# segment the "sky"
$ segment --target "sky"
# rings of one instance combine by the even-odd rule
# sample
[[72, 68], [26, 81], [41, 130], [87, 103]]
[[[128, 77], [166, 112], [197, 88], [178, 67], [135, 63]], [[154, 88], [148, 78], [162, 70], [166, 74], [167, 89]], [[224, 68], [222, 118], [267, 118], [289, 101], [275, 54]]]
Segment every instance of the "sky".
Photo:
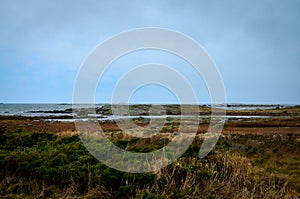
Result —
[[[192, 0], [186, 1], [172, 0], [148, 1], [144, 0], [112, 1], [82, 1], [61, 1], [57, 0], [47, 1], [19, 1], [1, 0], [0, 13], [0, 103], [71, 103], [75, 81], [81, 66], [95, 47], [112, 36], [131, 29], [147, 27], [157, 27], [171, 29], [182, 33], [192, 38], [204, 48], [214, 62], [222, 77], [224, 83], [228, 103], [237, 103], [300, 104], [300, 1], [296, 0], [279, 1], [269, 0], [256, 0], [250, 1], [242, 0], [206, 1]], [[199, 103], [210, 103], [210, 97], [202, 77], [194, 73], [193, 69], [183, 60], [169, 53], [150, 50], [140, 52], [134, 52], [118, 59], [109, 67], [99, 83], [95, 96], [95, 102], [108, 102], [111, 98], [114, 86], [126, 72], [140, 64], [151, 63], [162, 63], [172, 66], [186, 77], [197, 94]], [[132, 95], [131, 103], [177, 103], [176, 95], [166, 88], [156, 85], [148, 85], [138, 88]]]

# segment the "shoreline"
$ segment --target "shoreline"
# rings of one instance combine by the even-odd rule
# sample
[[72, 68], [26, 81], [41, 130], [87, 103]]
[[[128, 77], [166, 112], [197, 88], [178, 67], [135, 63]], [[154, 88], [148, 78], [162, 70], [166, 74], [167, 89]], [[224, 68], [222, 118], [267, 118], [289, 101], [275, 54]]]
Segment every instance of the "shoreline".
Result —
[[[241, 134], [245, 135], [250, 134], [271, 135], [278, 134], [300, 134], [300, 116], [291, 117], [281, 116], [276, 117], [241, 117], [243, 118], [234, 117], [228, 118], [226, 122], [222, 131], [222, 134], [226, 135], [233, 134]], [[46, 132], [53, 132], [58, 133], [68, 131], [76, 132], [75, 123], [67, 120], [73, 119], [73, 118], [34, 117], [12, 116], [0, 116], [0, 127], [5, 128], [9, 130], [14, 130], [19, 129], [23, 131]], [[120, 129], [116, 123], [112, 120], [100, 120], [99, 123], [104, 131], [120, 131]], [[198, 130], [197, 134], [202, 134], [206, 133], [210, 121], [210, 117], [205, 118], [201, 119]], [[149, 122], [146, 118], [140, 116], [136, 118], [130, 118], [134, 121], [138, 122], [139, 125], [143, 126], [147, 126]], [[178, 124], [179, 120], [175, 118], [167, 118], [166, 123], [174, 122]], [[86, 121], [86, 126], [90, 123]], [[62, 122], [58, 120], [66, 120]], [[158, 131], [159, 134], [162, 130]]]

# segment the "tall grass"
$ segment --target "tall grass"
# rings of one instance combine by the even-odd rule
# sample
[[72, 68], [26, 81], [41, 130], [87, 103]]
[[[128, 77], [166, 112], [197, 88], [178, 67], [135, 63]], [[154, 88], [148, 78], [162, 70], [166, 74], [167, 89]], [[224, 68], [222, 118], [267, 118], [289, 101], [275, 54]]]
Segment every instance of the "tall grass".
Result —
[[[197, 159], [198, 146], [201, 142], [197, 139], [190, 148], [182, 157], [172, 164], [156, 172], [137, 174], [126, 173], [114, 170], [104, 165], [91, 156], [85, 148], [77, 135], [45, 133], [39, 133], [15, 131], [7, 131], [1, 128], [0, 133], [1, 144], [0, 149], [0, 198], [7, 198], [296, 198], [300, 194], [289, 186], [288, 176], [269, 175], [268, 173], [262, 172], [261, 168], [254, 166], [252, 160], [243, 154], [221, 149], [225, 141], [221, 141], [218, 147], [205, 159]], [[117, 144], [122, 144], [124, 148], [140, 149], [154, 143], [153, 147], [149, 146], [152, 150], [161, 147], [155, 140], [147, 141], [137, 140], [130, 142], [130, 138], [124, 139], [122, 143], [118, 137], [111, 140]], [[231, 143], [225, 146], [232, 146]]]

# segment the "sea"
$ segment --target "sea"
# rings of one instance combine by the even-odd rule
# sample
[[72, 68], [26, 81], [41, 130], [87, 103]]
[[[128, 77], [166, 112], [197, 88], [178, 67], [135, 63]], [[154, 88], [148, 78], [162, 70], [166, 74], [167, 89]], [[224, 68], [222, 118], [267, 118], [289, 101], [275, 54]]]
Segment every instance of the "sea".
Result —
[[[72, 109], [72, 104], [9, 104], [3, 103], [1, 104], [0, 105], [0, 115], [5, 116], [20, 116], [33, 117], [38, 116], [36, 117], [43, 116], [73, 116], [73, 113], [65, 113], [64, 111], [68, 109]], [[81, 105], [76, 105], [76, 107], [83, 107], [81, 108], [93, 107], [92, 105], [88, 105], [85, 104]], [[101, 104], [96, 104], [95, 107], [100, 107], [103, 105]]]

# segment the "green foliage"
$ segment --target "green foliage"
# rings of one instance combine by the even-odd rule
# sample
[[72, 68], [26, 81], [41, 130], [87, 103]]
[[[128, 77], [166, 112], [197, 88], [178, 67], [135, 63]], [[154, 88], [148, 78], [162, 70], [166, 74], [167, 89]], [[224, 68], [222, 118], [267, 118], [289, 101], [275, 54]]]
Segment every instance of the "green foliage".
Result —
[[[25, 194], [21, 196], [34, 198], [41, 197], [41, 192], [43, 192], [43, 198], [56, 192], [50, 187], [56, 187], [60, 190], [71, 190], [75, 196], [82, 195], [91, 196], [92, 193], [98, 193], [97, 197], [102, 197], [102, 194], [107, 194], [114, 198], [147, 198], [151, 199], [168, 198], [181, 198], [193, 193], [200, 193], [204, 192], [205, 187], [213, 187], [218, 188], [217, 183], [221, 184], [232, 183], [236, 180], [247, 179], [241, 175], [247, 175], [247, 172], [238, 174], [236, 179], [231, 179], [234, 172], [240, 171], [240, 167], [247, 169], [248, 165], [232, 158], [232, 162], [237, 162], [236, 167], [232, 166], [230, 160], [223, 162], [226, 160], [222, 155], [217, 154], [233, 147], [234, 142], [230, 140], [220, 140], [216, 147], [220, 151], [213, 151], [206, 159], [197, 160], [197, 156], [201, 145], [201, 141], [197, 140], [191, 145], [183, 156], [174, 163], [161, 170], [160, 174], [154, 172], [137, 174], [121, 172], [110, 168], [96, 160], [86, 149], [78, 136], [60, 137], [53, 133], [23, 132], [19, 130], [13, 131], [8, 131], [4, 128], [0, 128], [0, 138], [1, 142], [0, 149], [0, 180], [2, 183], [0, 187], [0, 198], [19, 193]], [[154, 140], [148, 143], [141, 139], [137, 138], [127, 140], [123, 139], [118, 139], [112, 140], [114, 144], [122, 148], [137, 152], [147, 152], [155, 150], [163, 146], [160, 140]], [[255, 145], [245, 144], [243, 154], [254, 158], [255, 165], [263, 165], [267, 160], [265, 157], [256, 157], [264, 153], [264, 149]], [[242, 182], [238, 181], [238, 184], [248, 183], [252, 180], [250, 178]], [[244, 136], [238, 140], [242, 143], [247, 143]], [[271, 168], [271, 172], [280, 172], [275, 168]], [[36, 191], [32, 182], [35, 182], [38, 191]], [[272, 152], [277, 152], [275, 147]], [[258, 139], [255, 135], [252, 139]], [[212, 198], [216, 193], [212, 193]], [[184, 184], [186, 187], [182, 188]], [[97, 190], [93, 192], [90, 190]]]
[[142, 196], [142, 199], [158, 199], [162, 198], [159, 194], [151, 193], [150, 193], [147, 191], [145, 191]]
[[113, 143], [117, 146], [123, 149], [125, 149], [127, 147], [128, 141], [126, 140], [114, 140]]
[[257, 154], [258, 153], [263, 154], [264, 152], [264, 150], [262, 148], [253, 146], [247, 146], [245, 149], [246, 155], [250, 156], [251, 155]]
[[131, 191], [132, 193], [133, 187], [130, 185], [126, 185], [124, 186], [120, 186], [118, 189], [117, 194], [119, 197], [120, 198], [130, 198], [131, 194], [132, 195]]
[[265, 158], [258, 158], [255, 160], [255, 164], [259, 164], [260, 165], [264, 163], [265, 162]]

